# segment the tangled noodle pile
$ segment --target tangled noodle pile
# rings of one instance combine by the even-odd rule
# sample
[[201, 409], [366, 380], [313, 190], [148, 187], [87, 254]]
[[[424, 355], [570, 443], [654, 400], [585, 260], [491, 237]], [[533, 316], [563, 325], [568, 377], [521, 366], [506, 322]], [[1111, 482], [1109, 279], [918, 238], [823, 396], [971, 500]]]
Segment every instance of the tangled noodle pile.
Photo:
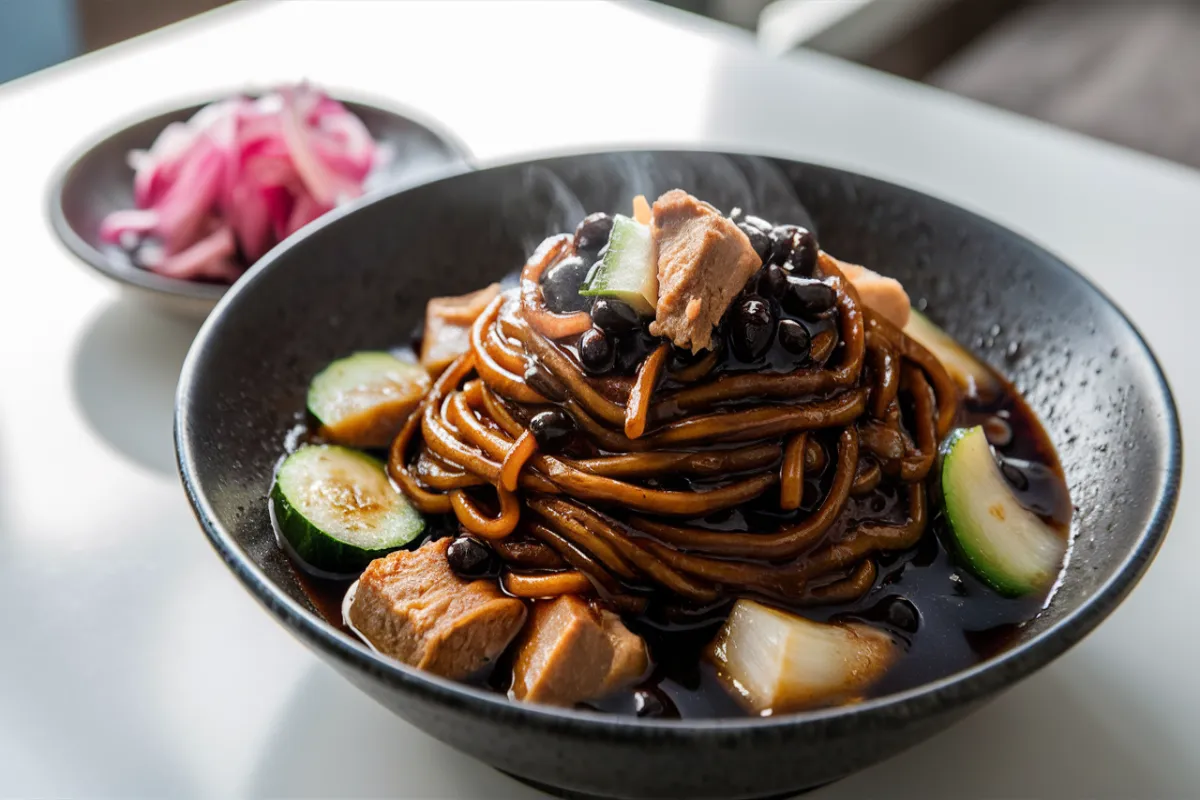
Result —
[[[652, 597], [702, 606], [732, 596], [762, 596], [793, 606], [852, 600], [868, 591], [876, 578], [876, 553], [912, 547], [925, 531], [928, 516], [925, 480], [958, 409], [959, 391], [935, 356], [865, 306], [835, 260], [822, 252], [815, 273], [837, 291], [835, 319], [823, 336], [815, 336], [809, 364], [790, 372], [724, 370], [719, 350], [672, 370], [672, 345], [663, 339], [629, 378], [587, 376], [570, 346], [590, 324], [587, 312], [555, 313], [546, 308], [539, 283], [542, 274], [570, 251], [570, 236], [549, 238], [524, 267], [520, 289], [498, 295], [472, 325], [469, 350], [445, 370], [391, 447], [388, 472], [423, 513], [454, 513], [465, 530], [490, 541], [505, 563], [504, 588], [527, 598], [595, 592], [621, 610], [641, 610]], [[553, 455], [540, 451], [528, 423], [537, 412], [557, 407], [571, 415], [579, 432], [568, 451]]]

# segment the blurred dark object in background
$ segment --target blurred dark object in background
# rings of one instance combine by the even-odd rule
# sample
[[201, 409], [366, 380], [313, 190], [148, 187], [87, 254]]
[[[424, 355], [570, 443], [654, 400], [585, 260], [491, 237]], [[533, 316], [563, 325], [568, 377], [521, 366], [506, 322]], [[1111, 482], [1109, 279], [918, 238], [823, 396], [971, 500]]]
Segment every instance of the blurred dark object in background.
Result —
[[1200, 168], [1200, 0], [775, 0], [762, 11], [758, 28], [760, 45], [780, 55], [798, 47], [828, 53], [1087, 134]]
[[57, 63], [80, 54], [121, 41], [222, 5], [230, 0], [0, 0], [0, 83]]
[[[212, 9], [230, 2], [230, 0], [72, 0], [77, 11], [83, 48], [85, 52], [107, 46]], [[42, 2], [42, 0], [16, 0], [17, 3], [28, 2]], [[14, 0], [0, 0], [0, 2], [11, 2]]]
[[1060, 0], [1050, 3], [1036, 3], [1015, 11], [928, 75], [926, 81], [962, 95], [1196, 167], [1200, 167], [1200, 2], [1153, 0], [1116, 0], [1100, 1]]

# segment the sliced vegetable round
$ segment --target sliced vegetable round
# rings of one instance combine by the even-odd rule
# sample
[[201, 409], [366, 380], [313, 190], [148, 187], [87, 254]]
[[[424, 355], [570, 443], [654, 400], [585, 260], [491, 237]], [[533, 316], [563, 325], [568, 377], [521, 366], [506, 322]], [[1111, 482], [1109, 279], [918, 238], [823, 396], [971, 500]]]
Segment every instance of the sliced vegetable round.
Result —
[[271, 494], [276, 522], [280, 533], [298, 557], [317, 571], [334, 574], [351, 574], [360, 570], [373, 560], [410, 543], [423, 533], [425, 520], [391, 484], [380, 462], [361, 452], [335, 445], [305, 446], [287, 457], [277, 472]]
[[941, 472], [942, 495], [950, 530], [959, 551], [971, 571], [1003, 595], [1016, 596], [1047, 589], [1061, 568], [1067, 545], [1064, 537], [1033, 513], [1021, 506], [993, 456], [982, 426], [954, 431], [944, 444]]
[[352, 447], [387, 448], [430, 387], [430, 377], [420, 365], [401, 361], [387, 352], [361, 352], [333, 362], [314, 377], [310, 385], [307, 401], [309, 410], [322, 424], [321, 435], [331, 441]]

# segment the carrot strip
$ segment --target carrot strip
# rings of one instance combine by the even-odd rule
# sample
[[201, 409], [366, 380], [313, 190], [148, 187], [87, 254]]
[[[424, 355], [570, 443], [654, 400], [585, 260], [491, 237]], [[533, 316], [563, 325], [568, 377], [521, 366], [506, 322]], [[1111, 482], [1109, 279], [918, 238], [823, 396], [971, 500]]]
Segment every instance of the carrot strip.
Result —
[[644, 361], [638, 372], [636, 380], [630, 392], [625, 411], [624, 429], [626, 437], [636, 439], [643, 435], [646, 427], [652, 394], [660, 379], [669, 351], [669, 344], [663, 343]]

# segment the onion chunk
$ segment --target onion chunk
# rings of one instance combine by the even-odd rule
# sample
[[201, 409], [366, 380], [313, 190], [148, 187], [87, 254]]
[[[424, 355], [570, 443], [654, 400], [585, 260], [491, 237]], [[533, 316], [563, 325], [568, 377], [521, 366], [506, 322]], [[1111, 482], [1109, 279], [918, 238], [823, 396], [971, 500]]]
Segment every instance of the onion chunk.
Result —
[[748, 709], [763, 716], [849, 702], [862, 698], [903, 653], [900, 644], [888, 633], [861, 623], [819, 623], [741, 598], [736, 604], [707, 654], [727, 688]]

